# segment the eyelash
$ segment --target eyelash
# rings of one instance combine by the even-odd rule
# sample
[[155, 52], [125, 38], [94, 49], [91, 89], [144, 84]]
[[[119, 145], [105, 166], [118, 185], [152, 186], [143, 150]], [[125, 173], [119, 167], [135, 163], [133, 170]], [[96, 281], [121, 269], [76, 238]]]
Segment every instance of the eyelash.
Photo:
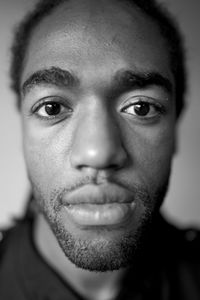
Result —
[[65, 108], [67, 111], [64, 113], [62, 113], [66, 116], [72, 112], [72, 110], [69, 105], [66, 104], [66, 100], [62, 100], [60, 97], [58, 101], [58, 97], [51, 97], [51, 100], [49, 100], [49, 98], [42, 99], [42, 100], [34, 105], [31, 110], [31, 115], [35, 115], [40, 119], [49, 120], [56, 119], [60, 118], [60, 113], [57, 115], [42, 116], [38, 114], [38, 111], [43, 107], [47, 106], [49, 104], [51, 105], [56, 104], [60, 106], [61, 107]]
[[[157, 117], [166, 113], [166, 107], [159, 103], [155, 103], [155, 100], [148, 97], [135, 97], [139, 100], [132, 101], [130, 102], [120, 110], [125, 113], [127, 112], [124, 111], [130, 107], [131, 107], [142, 104], [147, 104], [155, 109], [158, 114], [159, 115], [151, 117], [145, 116], [136, 116], [141, 119], [151, 119]], [[134, 114], [126, 113], [133, 116], [134, 116]]]
[[[139, 121], [151, 121], [158, 119], [162, 114], [163, 116], [166, 112], [166, 107], [159, 103], [149, 97], [143, 96], [139, 97], [133, 97], [128, 104], [127, 104], [121, 108], [121, 112], [126, 114]], [[58, 122], [70, 117], [70, 115], [73, 111], [70, 107], [70, 106], [66, 104], [66, 100], [62, 100], [62, 98], [56, 97], [49, 97], [43, 99], [34, 105], [31, 109], [31, 115], [34, 115], [41, 120]], [[48, 115], [47, 111], [45, 116], [43, 116], [38, 113], [41, 108], [46, 106], [49, 104], [51, 105], [56, 104], [60, 106], [60, 112], [57, 114]], [[133, 113], [127, 112], [128, 108], [135, 107], [137, 106], [135, 105], [143, 105], [141, 104], [145, 104], [149, 105], [149, 111], [144, 115], [140, 115], [135, 112], [136, 113]], [[155, 114], [154, 112], [153, 115], [149, 116], [150, 115], [152, 106], [155, 110]], [[64, 112], [61, 112], [62, 108], [64, 108]], [[133, 102], [133, 98], [138, 99], [134, 101]]]

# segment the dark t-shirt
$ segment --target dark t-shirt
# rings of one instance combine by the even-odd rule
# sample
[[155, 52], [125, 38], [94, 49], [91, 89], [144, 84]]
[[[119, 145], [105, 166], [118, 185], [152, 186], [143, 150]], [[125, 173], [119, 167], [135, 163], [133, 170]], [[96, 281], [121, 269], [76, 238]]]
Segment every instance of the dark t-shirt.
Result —
[[[131, 299], [136, 300], [156, 299], [163, 300], [200, 300], [200, 233], [195, 230], [179, 230], [165, 222], [159, 215], [154, 223], [146, 241], [132, 267], [128, 271], [121, 284], [121, 290], [116, 300], [127, 300]], [[12, 229], [3, 233], [3, 238], [0, 244], [0, 300], [73, 300], [84, 299], [69, 286], [44, 260], [40, 255], [34, 245], [32, 237], [33, 218], [27, 218], [17, 223]]]

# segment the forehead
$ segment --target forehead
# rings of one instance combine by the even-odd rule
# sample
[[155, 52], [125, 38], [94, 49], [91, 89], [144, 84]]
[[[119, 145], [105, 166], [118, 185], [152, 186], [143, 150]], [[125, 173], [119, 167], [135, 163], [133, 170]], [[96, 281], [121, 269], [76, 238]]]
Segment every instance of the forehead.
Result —
[[60, 66], [67, 69], [72, 69], [79, 72], [90, 65], [92, 68], [100, 70], [100, 65], [108, 65], [113, 72], [115, 68], [133, 68], [147, 71], [153, 69], [169, 76], [168, 77], [172, 76], [169, 64], [169, 55], [165, 40], [160, 34], [158, 26], [145, 14], [140, 11], [136, 6], [111, 0], [86, 0], [82, 1], [78, 0], [74, 0], [64, 2], [49, 15], [43, 19], [35, 29], [32, 35], [27, 51], [22, 79], [39, 69], [51, 66]]

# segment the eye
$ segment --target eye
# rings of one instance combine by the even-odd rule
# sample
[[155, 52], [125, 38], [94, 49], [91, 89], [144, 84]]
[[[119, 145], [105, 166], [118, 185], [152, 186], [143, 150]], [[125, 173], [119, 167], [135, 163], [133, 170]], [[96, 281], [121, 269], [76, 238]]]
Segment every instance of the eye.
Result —
[[44, 117], [47, 116], [55, 116], [61, 113], [61, 112], [63, 108], [61, 105], [62, 104], [51, 102], [53, 103], [45, 103], [42, 107], [38, 109], [37, 113], [39, 113], [37, 114]]
[[33, 107], [32, 112], [34, 114], [38, 117], [42, 119], [61, 119], [65, 116], [72, 112], [72, 109], [65, 104], [62, 104], [61, 101], [46, 101], [46, 99], [43, 99], [42, 101], [37, 104]]
[[163, 111], [163, 109], [164, 109], [162, 105], [149, 102], [149, 101], [140, 100], [133, 103], [128, 104], [127, 106], [122, 109], [122, 112], [141, 118], [153, 118], [160, 115]]

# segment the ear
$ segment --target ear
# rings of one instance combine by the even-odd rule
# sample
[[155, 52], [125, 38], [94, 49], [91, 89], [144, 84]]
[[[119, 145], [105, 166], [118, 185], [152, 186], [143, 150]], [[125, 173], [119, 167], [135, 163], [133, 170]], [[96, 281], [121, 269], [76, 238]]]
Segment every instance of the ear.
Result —
[[173, 153], [175, 156], [178, 152], [178, 148], [179, 142], [178, 135], [179, 137], [178, 131], [179, 127], [178, 129], [179, 125], [178, 127], [179, 124], [177, 120], [176, 122], [174, 132], [174, 140]]

